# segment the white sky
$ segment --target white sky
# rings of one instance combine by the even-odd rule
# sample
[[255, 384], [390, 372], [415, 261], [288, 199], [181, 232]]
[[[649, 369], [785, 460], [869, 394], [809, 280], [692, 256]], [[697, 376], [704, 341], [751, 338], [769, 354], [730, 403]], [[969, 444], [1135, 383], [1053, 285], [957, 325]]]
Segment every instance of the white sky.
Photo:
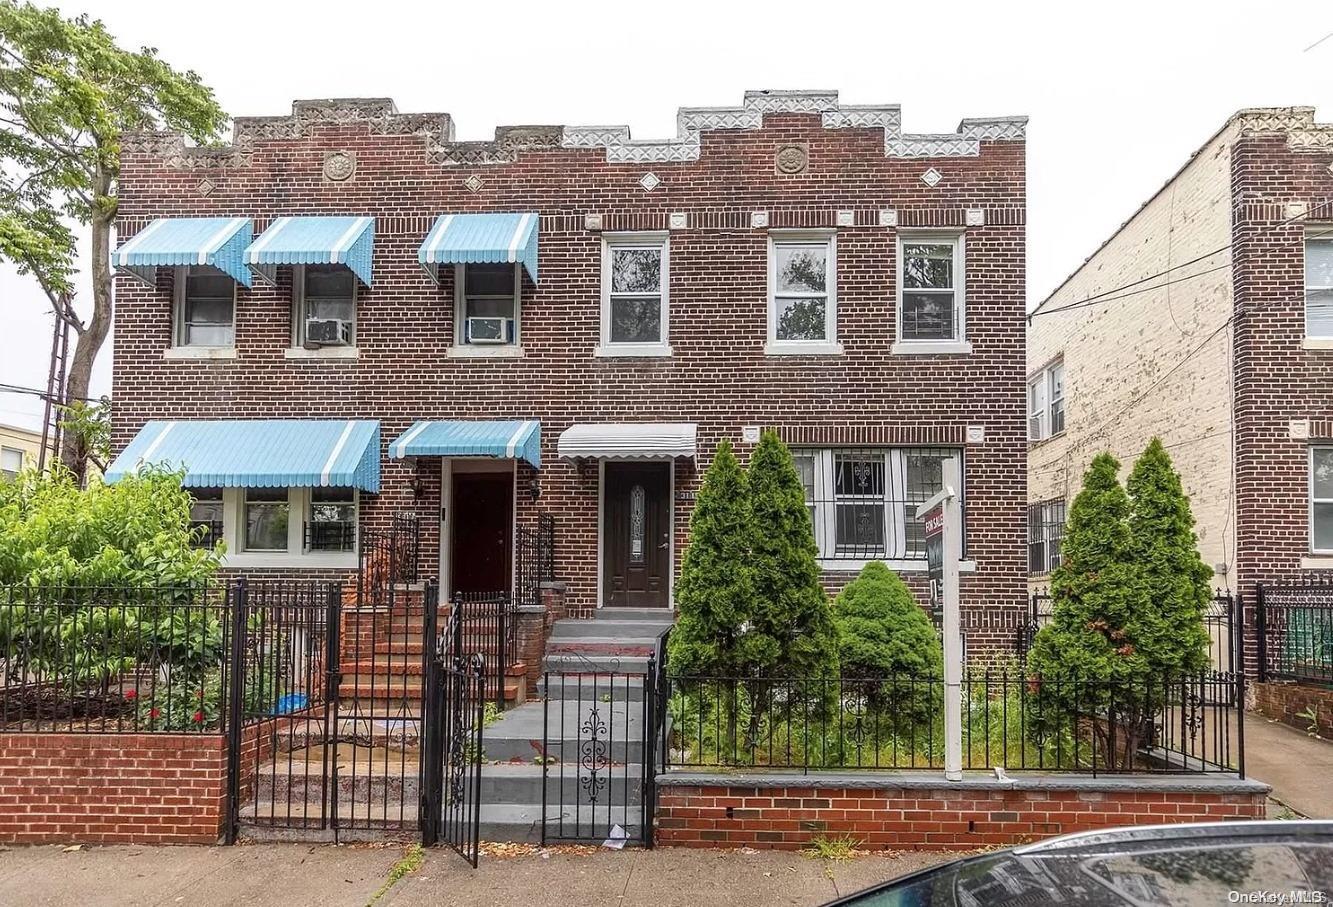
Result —
[[[736, 106], [747, 88], [836, 88], [844, 103], [900, 103], [908, 132], [953, 131], [961, 117], [1028, 114], [1028, 297], [1035, 305], [1151, 194], [1239, 107], [1316, 105], [1320, 120], [1333, 121], [1333, 38], [1305, 51], [1333, 30], [1333, 3], [1323, 0], [1255, 3], [1162, 1], [1092, 4], [847, 2], [739, 4], [678, 0], [669, 4], [523, 2], [295, 2], [239, 0], [200, 7], [173, 1], [59, 3], [70, 16], [83, 11], [103, 20], [124, 45], [154, 45], [171, 64], [199, 71], [231, 115], [284, 115], [295, 98], [389, 96], [402, 112], [450, 112], [460, 140], [490, 138], [497, 124], [628, 124], [639, 139], [674, 135], [677, 106]], [[45, 386], [51, 323], [46, 302], [30, 281], [0, 266], [0, 383]], [[38, 399], [0, 393], [0, 422], [38, 426], [41, 412]], [[110, 342], [100, 357], [94, 393], [110, 392]]]

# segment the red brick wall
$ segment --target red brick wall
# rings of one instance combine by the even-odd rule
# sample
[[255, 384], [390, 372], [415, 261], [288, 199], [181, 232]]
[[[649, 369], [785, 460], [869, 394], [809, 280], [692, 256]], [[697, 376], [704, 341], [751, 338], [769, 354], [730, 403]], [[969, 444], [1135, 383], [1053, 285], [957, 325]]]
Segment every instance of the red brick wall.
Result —
[[[1327, 420], [1333, 417], [1333, 350], [1304, 350], [1304, 238], [1308, 224], [1333, 224], [1333, 151], [1291, 151], [1285, 133], [1244, 134], [1234, 145], [1232, 166], [1234, 291], [1236, 310], [1234, 326], [1236, 565], [1239, 586], [1251, 607], [1254, 585], [1302, 575], [1301, 558], [1309, 554], [1307, 441], [1291, 438], [1291, 420], [1324, 420], [1323, 430], [1313, 424], [1312, 440], [1330, 440]], [[1293, 220], [1289, 204], [1307, 205], [1313, 216]], [[1254, 669], [1254, 633], [1246, 632], [1247, 664]], [[1253, 607], [1246, 608], [1246, 628], [1254, 628]]]
[[[1333, 739], [1333, 689], [1294, 683], [1255, 683], [1250, 684], [1255, 710], [1268, 718], [1280, 721], [1307, 733], [1313, 723], [1321, 736]], [[1314, 709], [1314, 719], [1300, 716], [1302, 712], [1308, 713], [1309, 709]]]
[[676, 846], [799, 849], [816, 837], [850, 835], [868, 849], [964, 850], [985, 846], [1018, 844], [1059, 834], [1128, 825], [1262, 818], [1265, 813], [1265, 793], [1205, 793], [1185, 791], [1088, 791], [1068, 790], [1010, 791], [957, 787], [910, 790], [887, 790], [809, 786], [782, 788], [730, 786], [660, 786], [657, 843]]
[[[975, 156], [912, 158], [886, 156], [883, 128], [823, 128], [819, 114], [771, 114], [761, 128], [704, 130], [699, 160], [648, 164], [609, 163], [604, 148], [523, 150], [507, 163], [443, 165], [429, 161], [422, 137], [360, 123], [307, 122], [298, 138], [255, 138], [225, 166], [195, 167], [130, 142], [123, 157], [118, 229], [123, 240], [157, 215], [247, 215], [260, 231], [277, 216], [301, 212], [376, 215], [375, 286], [359, 295], [356, 361], [285, 360], [290, 328], [290, 269], [280, 268], [278, 286], [239, 290], [235, 361], [164, 361], [171, 336], [171, 276], [164, 271], [155, 290], [118, 277], [113, 382], [115, 447], [123, 447], [148, 418], [379, 418], [384, 446], [419, 418], [539, 418], [543, 432], [540, 502], [519, 494], [519, 520], [532, 522], [538, 509], [558, 514], [555, 575], [568, 583], [570, 610], [581, 614], [595, 604], [598, 486], [596, 465], [578, 467], [556, 459], [556, 437], [574, 421], [693, 421], [699, 424], [700, 463], [676, 465], [677, 501], [688, 502], [716, 444], [724, 437], [739, 443], [743, 425], [777, 426], [790, 438], [839, 443], [962, 446], [966, 425], [985, 425], [986, 441], [966, 449], [968, 552], [978, 569], [961, 580], [965, 606], [986, 619], [1022, 608], [1026, 584], [1024, 373], [1025, 149], [1022, 141], [984, 141]], [[452, 271], [435, 286], [417, 264], [417, 249], [438, 213], [539, 210], [541, 284], [524, 286], [521, 359], [449, 359], [453, 334]], [[895, 230], [877, 226], [880, 208], [894, 208], [902, 226], [963, 227], [967, 209], [983, 209], [986, 224], [966, 229], [967, 334], [975, 350], [967, 356], [894, 356]], [[834, 227], [838, 210], [853, 210], [856, 226], [838, 228], [838, 356], [766, 356], [767, 234], [750, 226], [751, 211], [768, 211], [771, 227]], [[604, 230], [667, 229], [671, 212], [686, 212], [690, 226], [670, 233], [670, 340], [675, 355], [664, 359], [599, 359], [600, 235], [585, 228], [584, 214], [602, 214]], [[439, 461], [423, 462], [424, 495], [413, 501], [407, 466], [384, 459], [381, 495], [365, 498], [365, 520], [380, 523], [394, 510], [414, 506], [435, 514], [441, 501]], [[794, 177], [775, 172], [774, 152], [787, 143], [808, 144], [810, 167]], [[356, 174], [340, 184], [322, 177], [324, 155], [334, 150], [356, 153]], [[676, 569], [687, 540], [689, 503], [677, 503]], [[438, 525], [428, 518], [423, 548], [428, 571], [435, 571]], [[662, 184], [646, 193], [637, 181], [651, 169]], [[932, 189], [920, 177], [933, 166], [944, 178]], [[464, 187], [473, 175], [485, 181], [479, 193]], [[520, 466], [519, 487], [525, 490], [532, 470]]]
[[217, 843], [225, 816], [226, 788], [225, 738], [220, 735], [134, 734], [1, 733], [0, 738], [0, 843], [86, 842], [91, 843]]

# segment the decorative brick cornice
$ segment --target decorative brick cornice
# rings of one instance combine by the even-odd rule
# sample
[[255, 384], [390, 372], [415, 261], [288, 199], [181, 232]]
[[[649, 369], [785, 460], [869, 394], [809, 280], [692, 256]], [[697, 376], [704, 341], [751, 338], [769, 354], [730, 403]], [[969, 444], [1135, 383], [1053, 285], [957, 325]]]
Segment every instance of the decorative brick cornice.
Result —
[[1333, 123], [1316, 123], [1314, 107], [1287, 107], [1283, 108], [1258, 108], [1241, 110], [1235, 115], [1234, 119], [1242, 135], [1285, 134], [1288, 148], [1294, 151], [1326, 152], [1333, 149]]
[[444, 166], [501, 164], [514, 161], [521, 153], [561, 149], [605, 149], [608, 161], [618, 163], [672, 163], [698, 160], [702, 132], [725, 129], [755, 130], [762, 127], [765, 114], [819, 114], [824, 129], [871, 128], [883, 130], [886, 157], [943, 157], [979, 155], [982, 141], [1023, 141], [1027, 118], [964, 119], [955, 134], [903, 135], [899, 106], [839, 106], [837, 92], [811, 91], [747, 91], [741, 108], [681, 108], [677, 115], [677, 137], [658, 140], [633, 140], [628, 126], [499, 126], [492, 141], [455, 142], [452, 117], [446, 113], [400, 114], [391, 98], [295, 100], [290, 116], [236, 118], [231, 146], [189, 147], [180, 134], [171, 132], [127, 133], [121, 140], [125, 153], [161, 157], [169, 168], [191, 170], [245, 167], [261, 143], [304, 139], [319, 127], [363, 126], [375, 135], [414, 135], [422, 140], [428, 162]]
[[677, 118], [678, 135], [670, 140], [632, 140], [628, 126], [565, 127], [562, 143], [566, 148], [605, 148], [608, 161], [616, 163], [660, 163], [698, 160], [701, 132], [722, 129], [760, 129], [765, 114], [820, 114], [823, 128], [883, 128], [885, 155], [893, 157], [942, 157], [979, 155], [981, 141], [1022, 141], [1025, 137], [1026, 117], [963, 120], [956, 134], [904, 135], [901, 129], [901, 115], [899, 106], [839, 106], [837, 92], [809, 91], [747, 91], [741, 108], [681, 108]]
[[789, 445], [872, 446], [964, 446], [966, 439], [966, 426], [930, 425], [838, 425], [774, 426], [783, 441]]

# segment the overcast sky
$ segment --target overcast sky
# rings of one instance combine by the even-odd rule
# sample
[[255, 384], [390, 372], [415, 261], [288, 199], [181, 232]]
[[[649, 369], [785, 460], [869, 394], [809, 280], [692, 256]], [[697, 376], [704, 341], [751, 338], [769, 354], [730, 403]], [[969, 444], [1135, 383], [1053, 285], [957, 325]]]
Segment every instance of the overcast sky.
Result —
[[[199, 72], [231, 115], [284, 115], [295, 98], [389, 96], [402, 112], [450, 112], [460, 140], [485, 139], [504, 124], [629, 124], [638, 139], [674, 135], [677, 106], [737, 106], [746, 88], [836, 88], [845, 104], [901, 103], [906, 131], [953, 131], [962, 117], [1028, 114], [1028, 297], [1035, 305], [1146, 199], [1239, 107], [1316, 105], [1320, 120], [1333, 122], [1333, 37], [1306, 51], [1333, 31], [1333, 2], [1129, 2], [1086, 4], [769, 2], [765, 4], [493, 2], [232, 2], [199, 8], [178, 1], [59, 3], [70, 16], [83, 11], [103, 20], [124, 45], [154, 45], [171, 64]], [[44, 387], [52, 325], [46, 302], [30, 281], [0, 266], [0, 383]], [[39, 426], [40, 400], [0, 393], [0, 422]], [[94, 393], [110, 392], [110, 342], [101, 353]]]

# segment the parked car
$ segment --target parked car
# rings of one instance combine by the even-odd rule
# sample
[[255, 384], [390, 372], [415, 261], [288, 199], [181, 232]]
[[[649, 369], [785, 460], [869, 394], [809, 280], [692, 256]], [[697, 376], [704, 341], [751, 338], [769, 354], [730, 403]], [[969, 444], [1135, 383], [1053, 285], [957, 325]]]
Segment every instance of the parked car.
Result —
[[831, 903], [848, 907], [984, 907], [1059, 905], [1219, 905], [1240, 903], [1328, 904], [1333, 896], [1333, 821], [1257, 821], [1138, 827], [1072, 834], [1021, 847], [959, 859], [902, 877]]

